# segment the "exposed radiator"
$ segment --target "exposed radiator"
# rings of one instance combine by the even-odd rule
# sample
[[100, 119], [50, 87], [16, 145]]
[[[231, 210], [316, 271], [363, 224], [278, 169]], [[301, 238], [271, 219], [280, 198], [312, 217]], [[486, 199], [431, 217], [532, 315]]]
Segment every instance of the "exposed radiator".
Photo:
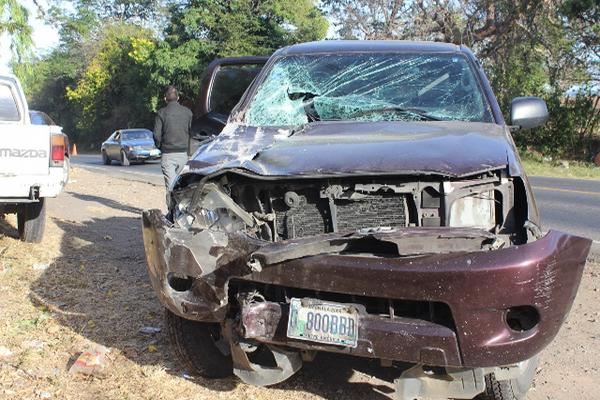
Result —
[[[393, 193], [374, 193], [358, 200], [335, 199], [334, 204], [337, 221], [337, 232], [348, 232], [370, 227], [402, 227], [407, 225], [407, 204], [406, 195]], [[289, 207], [282, 198], [274, 198], [272, 204], [276, 217], [276, 231], [280, 240], [317, 235], [334, 231], [329, 200], [319, 197], [318, 191], [314, 190], [297, 191], [299, 204], [293, 207]]]

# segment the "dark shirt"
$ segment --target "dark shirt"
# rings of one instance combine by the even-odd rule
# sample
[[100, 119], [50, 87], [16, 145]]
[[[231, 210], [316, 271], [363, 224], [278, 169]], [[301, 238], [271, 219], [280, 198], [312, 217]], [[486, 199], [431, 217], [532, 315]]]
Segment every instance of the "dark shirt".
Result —
[[164, 153], [183, 152], [187, 152], [188, 148], [191, 129], [192, 117], [192, 112], [187, 108], [181, 105], [176, 101], [171, 101], [164, 107], [159, 110], [156, 115], [154, 133], [154, 139], [157, 147]]

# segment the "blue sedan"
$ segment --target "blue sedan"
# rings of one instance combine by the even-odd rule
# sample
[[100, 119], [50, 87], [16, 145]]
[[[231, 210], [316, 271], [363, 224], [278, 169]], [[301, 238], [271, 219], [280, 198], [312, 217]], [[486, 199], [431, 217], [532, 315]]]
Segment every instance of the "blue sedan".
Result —
[[105, 165], [111, 164], [113, 160], [118, 160], [122, 166], [126, 166], [135, 161], [143, 162], [147, 160], [155, 160], [161, 158], [161, 151], [155, 145], [152, 132], [146, 129], [122, 129], [114, 132], [106, 141], [102, 143], [101, 149], [102, 159]]

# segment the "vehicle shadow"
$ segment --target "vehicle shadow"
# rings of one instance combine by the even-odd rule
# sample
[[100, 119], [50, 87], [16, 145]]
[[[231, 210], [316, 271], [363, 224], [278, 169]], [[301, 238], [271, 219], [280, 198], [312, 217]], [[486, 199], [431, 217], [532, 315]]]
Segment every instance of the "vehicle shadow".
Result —
[[[59, 256], [31, 286], [31, 301], [38, 305], [42, 305], [53, 312], [54, 318], [68, 328], [83, 335], [87, 340], [113, 349], [111, 354], [124, 357], [141, 366], [158, 365], [170, 374], [184, 379], [185, 371], [171, 350], [163, 321], [163, 309], [152, 288], [146, 270], [140, 218], [134, 214], [127, 216], [96, 218], [82, 222], [53, 219], [60, 229], [64, 231]], [[360, 359], [354, 357], [319, 354], [314, 362], [305, 364], [303, 369], [289, 380], [274, 387], [280, 390], [306, 391], [328, 399], [363, 399], [367, 398], [386, 399], [391, 389], [380, 381], [392, 382], [400, 373], [397, 369], [379, 367], [376, 361]], [[242, 384], [236, 377], [214, 381], [195, 377], [194, 382], [211, 390], [228, 392]], [[77, 198], [85, 201], [102, 203], [116, 209], [138, 214], [138, 209], [102, 197], [72, 194]], [[155, 335], [145, 335], [138, 331], [145, 326], [159, 327], [162, 331]]]
[[9, 237], [15, 239], [19, 239], [19, 233], [17, 227], [10, 223], [6, 220], [4, 215], [0, 215], [0, 235], [8, 236]]
[[140, 215], [142, 213], [142, 209], [121, 203], [117, 201], [100, 196], [90, 195], [72, 192], [70, 195], [78, 199], [88, 202], [95, 202], [108, 207], [127, 212], [129, 212]]

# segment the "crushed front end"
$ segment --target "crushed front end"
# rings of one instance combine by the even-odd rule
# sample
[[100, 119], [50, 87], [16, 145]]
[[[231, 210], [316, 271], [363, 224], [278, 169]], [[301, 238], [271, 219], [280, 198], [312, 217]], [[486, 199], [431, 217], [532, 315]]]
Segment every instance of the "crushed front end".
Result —
[[[556, 335], [574, 300], [591, 243], [586, 239], [555, 231], [542, 235], [528, 199], [527, 184], [519, 177], [509, 177], [504, 169], [458, 178], [423, 175], [261, 179], [239, 170], [208, 176], [183, 174], [173, 195], [172, 219], [168, 219], [157, 209], [143, 213], [144, 239], [151, 281], [162, 303], [175, 315], [190, 320], [219, 323], [228, 343], [235, 373], [248, 383], [271, 384], [283, 380], [298, 369], [302, 359], [310, 359], [318, 350], [380, 359], [385, 366], [399, 361], [459, 371], [518, 365], [539, 353]], [[276, 367], [261, 368], [249, 354], [263, 344], [273, 350]], [[473, 394], [482, 391], [475, 378]]]

